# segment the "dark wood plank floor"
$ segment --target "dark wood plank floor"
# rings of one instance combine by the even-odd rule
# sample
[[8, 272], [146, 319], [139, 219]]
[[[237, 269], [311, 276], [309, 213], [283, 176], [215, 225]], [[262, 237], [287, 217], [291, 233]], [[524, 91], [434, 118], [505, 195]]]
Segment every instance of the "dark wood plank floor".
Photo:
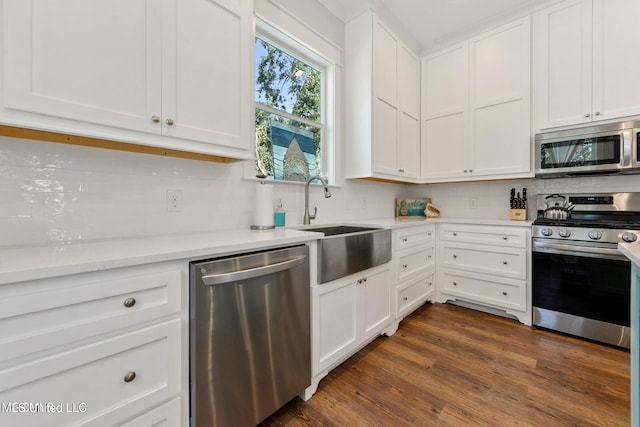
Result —
[[380, 337], [333, 371], [321, 381], [317, 392], [307, 403], [297, 398], [263, 422], [261, 426], [429, 426], [434, 425], [515, 426], [630, 426], [630, 352], [551, 332], [533, 329], [512, 320], [448, 304], [427, 304], [402, 322], [399, 330], [391, 337]]

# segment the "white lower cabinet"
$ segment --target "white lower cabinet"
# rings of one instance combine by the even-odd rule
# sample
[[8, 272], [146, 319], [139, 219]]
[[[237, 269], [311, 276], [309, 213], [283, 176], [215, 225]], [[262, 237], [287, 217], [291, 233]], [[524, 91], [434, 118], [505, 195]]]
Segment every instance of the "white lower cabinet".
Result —
[[393, 255], [395, 271], [394, 290], [394, 311], [397, 327], [399, 322], [407, 315], [433, 297], [435, 293], [435, 228], [432, 224], [404, 228], [394, 231], [393, 246], [394, 250]]
[[312, 290], [312, 385], [304, 394], [305, 399], [310, 398], [317, 388], [318, 383], [331, 370], [356, 352], [381, 333], [391, 333], [387, 330], [392, 322], [391, 293], [391, 262], [328, 283], [313, 285]]
[[531, 267], [528, 254], [530, 247], [530, 234], [529, 227], [508, 227], [481, 225], [453, 224], [439, 224], [438, 237], [437, 263], [438, 301], [456, 300], [505, 312], [516, 317], [524, 324], [531, 325], [530, 273]]
[[184, 272], [175, 264], [136, 267], [19, 283], [0, 286], [0, 385], [0, 400], [4, 405], [1, 415], [2, 424], [38, 426], [65, 425], [136, 425], [161, 425], [164, 419], [167, 425], [181, 425], [186, 423], [186, 414], [182, 411], [184, 347], [188, 344], [181, 313], [184, 309], [182, 279]]

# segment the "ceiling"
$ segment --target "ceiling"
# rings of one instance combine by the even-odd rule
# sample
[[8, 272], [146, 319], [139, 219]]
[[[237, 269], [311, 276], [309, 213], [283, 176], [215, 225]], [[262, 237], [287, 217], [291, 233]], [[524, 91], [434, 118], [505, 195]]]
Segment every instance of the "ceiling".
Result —
[[317, 0], [335, 15], [346, 22], [367, 8], [384, 8], [395, 17], [419, 44], [422, 51], [428, 51], [437, 46], [451, 40], [463, 38], [512, 16], [524, 13], [546, 2], [539, 0]]

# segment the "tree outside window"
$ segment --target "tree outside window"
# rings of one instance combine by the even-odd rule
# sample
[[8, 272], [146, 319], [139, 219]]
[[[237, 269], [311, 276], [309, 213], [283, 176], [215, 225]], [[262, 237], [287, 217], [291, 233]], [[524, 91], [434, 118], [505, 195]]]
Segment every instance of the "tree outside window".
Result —
[[321, 173], [322, 135], [323, 129], [321, 95], [322, 73], [318, 70], [261, 39], [256, 37], [255, 53], [256, 77], [255, 93], [256, 107], [256, 132], [255, 137], [256, 163], [256, 175], [260, 177], [272, 176], [277, 180], [304, 181]]

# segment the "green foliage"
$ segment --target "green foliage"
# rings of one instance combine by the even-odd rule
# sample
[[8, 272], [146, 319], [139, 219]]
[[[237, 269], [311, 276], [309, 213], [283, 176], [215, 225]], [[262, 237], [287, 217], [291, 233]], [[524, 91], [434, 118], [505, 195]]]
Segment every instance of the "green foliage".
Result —
[[[321, 73], [303, 62], [261, 40], [257, 39], [266, 52], [260, 59], [256, 72], [256, 101], [269, 106], [295, 115], [319, 123], [321, 119]], [[256, 165], [256, 174], [273, 175], [273, 162], [271, 158], [270, 120], [276, 120], [288, 125], [307, 129], [313, 132], [318, 165], [321, 148], [321, 132], [320, 128], [313, 127], [272, 114], [256, 107], [256, 155], [260, 157]]]

